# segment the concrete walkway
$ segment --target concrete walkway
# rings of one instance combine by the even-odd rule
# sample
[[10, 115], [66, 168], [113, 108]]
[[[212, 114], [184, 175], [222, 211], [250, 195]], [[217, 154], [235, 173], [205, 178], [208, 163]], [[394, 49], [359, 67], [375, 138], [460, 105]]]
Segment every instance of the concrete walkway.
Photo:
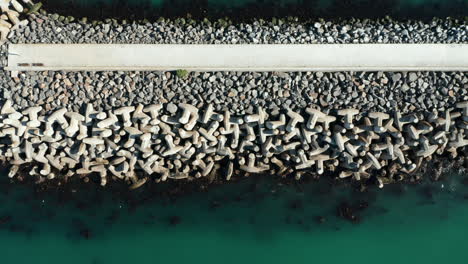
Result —
[[468, 71], [468, 44], [336, 44], [282, 45], [172, 45], [118, 44], [14, 44], [9, 46], [8, 65], [7, 70], [14, 71], [58, 70], [73, 71], [140, 70], [172, 70], [183, 69], [191, 71], [417, 71]]

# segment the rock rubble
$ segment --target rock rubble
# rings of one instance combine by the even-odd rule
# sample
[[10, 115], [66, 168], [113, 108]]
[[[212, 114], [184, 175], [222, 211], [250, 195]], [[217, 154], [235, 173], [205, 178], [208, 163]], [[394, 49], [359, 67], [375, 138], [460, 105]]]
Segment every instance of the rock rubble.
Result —
[[402, 21], [394, 20], [388, 17], [379, 19], [353, 19], [337, 21], [328, 21], [321, 19], [305, 22], [297, 22], [293, 19], [254, 20], [249, 23], [234, 23], [227, 20], [220, 20], [214, 21], [183, 18], [173, 20], [161, 18], [156, 22], [144, 21], [120, 21], [109, 19], [102, 21], [92, 21], [43, 13], [29, 16], [30, 25], [17, 31], [11, 39], [13, 43], [127, 43], [168, 44], [236, 44], [246, 43], [257, 44], [292, 44], [299, 43], [304, 44], [329, 43], [468, 43], [468, 22], [459, 19], [447, 18], [435, 18], [427, 22], [412, 20]]
[[356, 108], [362, 112], [371, 111], [388, 112], [395, 109], [407, 113], [418, 110], [423, 111], [443, 111], [455, 106], [456, 102], [468, 100], [468, 75], [463, 72], [347, 72], [329, 73], [315, 72], [270, 72], [266, 73], [252, 72], [215, 72], [191, 73], [185, 78], [180, 78], [173, 72], [33, 72], [21, 73], [14, 79], [6, 72], [0, 71], [0, 94], [3, 99], [10, 99], [16, 108], [40, 105], [48, 111], [64, 107], [71, 111], [79, 112], [83, 104], [92, 103], [95, 108], [101, 111], [119, 107], [140, 104], [169, 104], [169, 109], [173, 114], [177, 109], [177, 103], [185, 103], [198, 106], [211, 103], [217, 112], [227, 108], [234, 115], [252, 114], [256, 105], [261, 106], [268, 111], [275, 113], [286, 106], [296, 111], [302, 110], [312, 103], [326, 110], [349, 108]]

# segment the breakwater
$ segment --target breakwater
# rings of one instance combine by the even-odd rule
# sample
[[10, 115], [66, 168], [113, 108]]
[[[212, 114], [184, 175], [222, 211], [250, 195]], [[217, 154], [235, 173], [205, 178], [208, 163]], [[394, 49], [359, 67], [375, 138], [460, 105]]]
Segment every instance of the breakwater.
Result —
[[[366, 183], [375, 182], [381, 189], [385, 184], [403, 180], [420, 167], [423, 160], [448, 153], [454, 159], [460, 156], [462, 164], [467, 163], [466, 147], [468, 143], [465, 132], [468, 127], [468, 102], [460, 102], [455, 105], [456, 109], [448, 111], [403, 115], [398, 110], [391, 115], [380, 112], [361, 113], [356, 109], [351, 108], [325, 113], [315, 107], [309, 107], [300, 113], [287, 108], [275, 115], [266, 112], [258, 106], [255, 114], [234, 117], [227, 109], [221, 113], [215, 112], [211, 104], [204, 106], [202, 111], [196, 106], [188, 104], [167, 104], [164, 110], [161, 104], [129, 106], [107, 111], [96, 111], [90, 103], [81, 114], [63, 108], [46, 115], [40, 115], [43, 109], [38, 106], [16, 111], [9, 100], [1, 108], [2, 119], [3, 160], [11, 166], [9, 177], [15, 177], [22, 166], [34, 166], [27, 174], [18, 177], [33, 177], [39, 182], [57, 177], [65, 179], [78, 175], [85, 177], [94, 173], [99, 175], [101, 185], [105, 186], [109, 178], [120, 179], [129, 183], [131, 189], [139, 188], [149, 180], [160, 181], [185, 179], [191, 181], [200, 178], [208, 178], [211, 182], [222, 176], [227, 180], [240, 175], [247, 176], [251, 174], [292, 175], [299, 180], [306, 172], [316, 177], [325, 173], [335, 173], [340, 178], [349, 178]], [[440, 176], [441, 170], [434, 173], [436, 179]]]
[[[467, 77], [465, 73], [430, 73], [424, 72], [394, 73], [191, 73], [181, 72], [149, 73], [102, 72], [96, 73], [62, 73], [56, 72], [22, 73], [13, 78], [3, 71], [3, 98], [8, 99], [4, 105], [6, 162], [14, 162], [10, 176], [31, 177], [41, 182], [48, 178], [66, 179], [74, 175], [81, 175], [85, 180], [96, 179], [104, 186], [110, 178], [122, 179], [135, 189], [149, 181], [163, 181], [169, 178], [191, 180], [202, 178], [211, 181], [258, 173], [289, 175], [299, 178], [306, 172], [315, 175], [331, 172], [336, 176], [379, 185], [403, 179], [433, 154], [458, 156], [462, 164], [466, 142], [465, 136], [466, 116], [464, 105], [467, 99]], [[54, 43], [360, 43], [467, 43], [466, 22], [452, 18], [434, 19], [430, 22], [412, 21], [399, 22], [388, 18], [374, 21], [354, 19], [335, 23], [321, 19], [304, 24], [277, 20], [235, 24], [227, 20], [197, 21], [190, 19], [162, 20], [140, 24], [114, 20], [93, 22], [43, 12], [28, 16], [29, 25], [11, 33], [10, 42], [36, 43], [45, 40]], [[222, 175], [215, 172], [225, 165], [229, 172]], [[22, 170], [26, 165], [34, 169], [24, 174]], [[384, 28], [381, 34], [375, 34], [375, 28]]]

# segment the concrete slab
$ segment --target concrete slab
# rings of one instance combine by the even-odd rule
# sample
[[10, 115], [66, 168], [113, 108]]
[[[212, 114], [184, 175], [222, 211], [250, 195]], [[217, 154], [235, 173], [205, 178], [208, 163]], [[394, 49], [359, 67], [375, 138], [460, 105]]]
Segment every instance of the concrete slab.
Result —
[[191, 71], [413, 71], [417, 70], [432, 71], [468, 71], [468, 44], [347, 44], [269, 45], [185, 45], [107, 44], [11, 44], [9, 48], [7, 71], [31, 71], [54, 70], [74, 71], [141, 70], [172, 70], [183, 69]]

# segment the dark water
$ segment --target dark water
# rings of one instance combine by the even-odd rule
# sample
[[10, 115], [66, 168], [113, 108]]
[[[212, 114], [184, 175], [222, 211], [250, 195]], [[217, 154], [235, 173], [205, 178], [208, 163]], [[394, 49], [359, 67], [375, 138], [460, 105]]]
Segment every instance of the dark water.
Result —
[[92, 18], [114, 17], [132, 19], [155, 19], [159, 17], [184, 17], [188, 14], [195, 18], [217, 18], [226, 16], [234, 20], [239, 20], [262, 17], [264, 18], [294, 16], [306, 19], [320, 17], [333, 19], [355, 17], [366, 17], [370, 18], [390, 16], [397, 18], [407, 18], [426, 19], [434, 17], [445, 17], [449, 16], [462, 18], [468, 16], [468, 0], [44, 0], [45, 7], [48, 11], [79, 17], [85, 16]]
[[[252, 178], [202, 191], [197, 188], [171, 187], [172, 192], [162, 192], [166, 188], [162, 185], [151, 190], [121, 191], [117, 188], [112, 192], [92, 184], [44, 191], [37, 187], [18, 183], [11, 185], [3, 173], [0, 182], [0, 245], [2, 249], [1, 263], [80, 263], [101, 264], [114, 263], [377, 263], [465, 263], [468, 232], [468, 189], [466, 172], [455, 170], [444, 174], [442, 181], [387, 186], [382, 190], [371, 189], [362, 193], [347, 185], [333, 185], [333, 181], [308, 181], [283, 183], [263, 177]], [[185, 190], [185, 195], [179, 196], [181, 190]]]

